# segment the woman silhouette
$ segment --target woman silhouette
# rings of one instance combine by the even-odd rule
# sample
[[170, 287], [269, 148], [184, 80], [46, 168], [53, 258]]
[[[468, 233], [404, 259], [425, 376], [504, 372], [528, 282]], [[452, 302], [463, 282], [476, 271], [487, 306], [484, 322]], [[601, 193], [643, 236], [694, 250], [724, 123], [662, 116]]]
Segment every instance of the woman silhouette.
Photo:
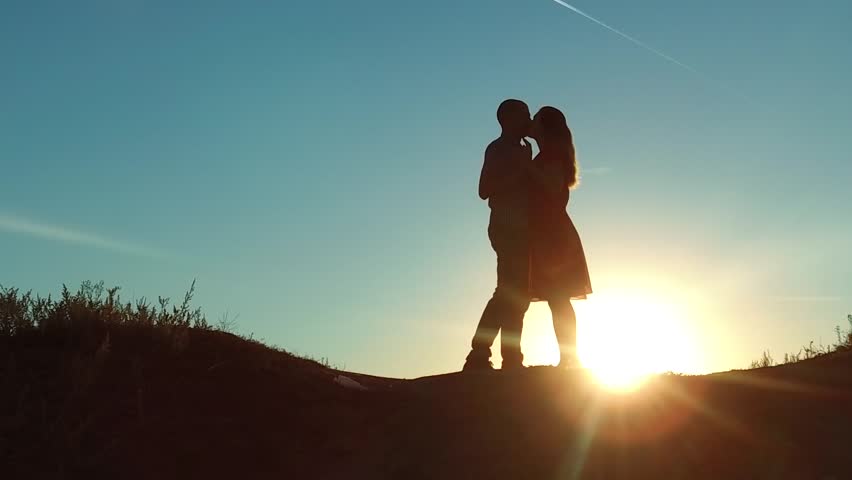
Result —
[[530, 165], [529, 170], [534, 181], [530, 201], [530, 294], [532, 299], [547, 301], [552, 313], [554, 329], [560, 349], [560, 367], [576, 365], [576, 315], [570, 300], [584, 298], [592, 291], [588, 269], [580, 237], [566, 210], [571, 190], [577, 185], [578, 171], [572, 135], [562, 111], [548, 106], [542, 108], [534, 117], [531, 135], [537, 142], [540, 152]]

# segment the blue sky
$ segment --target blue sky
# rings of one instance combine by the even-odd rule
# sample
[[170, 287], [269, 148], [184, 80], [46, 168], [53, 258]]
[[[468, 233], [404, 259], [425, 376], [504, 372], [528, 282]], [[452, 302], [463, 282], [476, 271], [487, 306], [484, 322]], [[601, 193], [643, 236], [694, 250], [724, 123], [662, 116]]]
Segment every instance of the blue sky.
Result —
[[[5, 1], [0, 16], [0, 284], [47, 293], [88, 278], [122, 286], [126, 297], [178, 296], [198, 278], [197, 302], [213, 320], [226, 311], [239, 315], [238, 331], [294, 351], [325, 358], [352, 370], [407, 377], [458, 369], [494, 280], [494, 260], [485, 232], [489, 210], [475, 195], [484, 147], [498, 132], [493, 110], [506, 96], [526, 99], [533, 109], [548, 103], [563, 108], [574, 131], [584, 179], [569, 208], [586, 245], [594, 288], [605, 298], [651, 297], [651, 303], [673, 303], [699, 357], [688, 369], [699, 371], [744, 367], [766, 347], [779, 354], [814, 339], [827, 341], [852, 308], [852, 192], [852, 160], [847, 138], [852, 124], [850, 2], [825, 0], [809, 3], [758, 0], [709, 2], [576, 0], [572, 5], [692, 67], [697, 75], [550, 1], [205, 2], [103, 1]], [[594, 323], [617, 337], [627, 319], [614, 319], [580, 306], [581, 329]], [[541, 305], [528, 314], [533, 334], [544, 331]]]

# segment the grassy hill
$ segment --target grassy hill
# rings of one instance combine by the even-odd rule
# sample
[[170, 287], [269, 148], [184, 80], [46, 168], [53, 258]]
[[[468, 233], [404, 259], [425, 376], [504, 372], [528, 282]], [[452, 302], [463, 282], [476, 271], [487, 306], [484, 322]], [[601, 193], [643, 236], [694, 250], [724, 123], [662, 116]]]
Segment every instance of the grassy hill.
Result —
[[387, 379], [343, 372], [209, 327], [199, 312], [187, 308], [191, 295], [178, 307], [120, 304], [115, 293], [92, 285], [47, 304], [6, 289], [0, 297], [0, 478], [186, 478], [449, 479], [660, 478], [839, 479], [852, 477], [852, 352], [839, 352], [788, 365], [703, 376], [659, 376], [636, 393], [620, 395], [604, 392], [582, 372], [533, 367], [517, 373], [453, 374], [410, 380]]

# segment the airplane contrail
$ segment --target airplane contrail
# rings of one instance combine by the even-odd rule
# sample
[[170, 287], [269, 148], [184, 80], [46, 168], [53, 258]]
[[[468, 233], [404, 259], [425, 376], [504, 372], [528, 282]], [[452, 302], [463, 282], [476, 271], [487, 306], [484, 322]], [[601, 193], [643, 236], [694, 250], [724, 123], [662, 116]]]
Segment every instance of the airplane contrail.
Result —
[[94, 234], [79, 231], [59, 226], [49, 225], [18, 217], [7, 215], [0, 213], [0, 231], [5, 231], [10, 233], [27, 235], [61, 242], [81, 245], [128, 254], [152, 258], [161, 258], [166, 257], [163, 253], [154, 249], [132, 244], [117, 241]]
[[605, 23], [591, 16], [577, 8], [561, 0], [552, 0], [556, 3], [593, 22], [618, 35], [640, 47], [653, 53], [660, 57], [685, 69], [692, 73], [703, 77], [705, 76], [690, 66], [643, 42]]

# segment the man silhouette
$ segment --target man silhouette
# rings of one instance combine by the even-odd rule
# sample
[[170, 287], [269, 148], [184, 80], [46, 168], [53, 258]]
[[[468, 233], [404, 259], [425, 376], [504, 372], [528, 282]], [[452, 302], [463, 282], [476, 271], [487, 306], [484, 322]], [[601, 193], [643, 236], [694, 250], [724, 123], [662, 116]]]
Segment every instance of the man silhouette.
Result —
[[502, 134], [487, 147], [480, 179], [479, 194], [483, 200], [488, 200], [491, 211], [488, 232], [492, 247], [497, 255], [497, 288], [484, 310], [472, 341], [472, 349], [466, 360], [464, 370], [491, 370], [491, 346], [498, 332], [502, 330], [501, 347], [504, 369], [522, 368], [523, 357], [520, 346], [523, 319], [530, 302], [528, 291], [529, 271], [528, 208], [529, 178], [526, 172], [527, 165], [532, 159], [531, 146], [523, 139], [529, 132], [531, 124], [529, 108], [525, 103], [518, 100], [511, 99], [502, 102], [497, 111], [497, 118], [502, 128]]

